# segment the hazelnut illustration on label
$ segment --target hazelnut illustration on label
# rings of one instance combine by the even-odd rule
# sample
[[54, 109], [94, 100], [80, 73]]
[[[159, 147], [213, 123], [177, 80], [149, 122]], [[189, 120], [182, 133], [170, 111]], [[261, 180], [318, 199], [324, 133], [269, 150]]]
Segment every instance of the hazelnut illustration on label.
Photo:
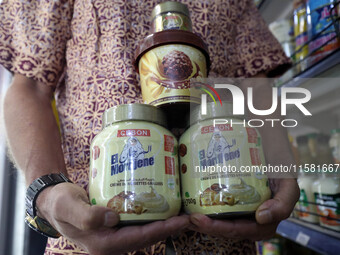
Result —
[[[144, 102], [154, 105], [162, 104], [166, 101], [168, 102], [175, 100], [174, 102], [185, 100], [189, 100], [192, 92], [189, 91], [190, 87], [190, 79], [195, 78], [201, 78], [206, 77], [206, 60], [204, 54], [196, 48], [190, 46], [184, 45], [169, 44], [155, 48], [145, 53], [141, 58], [139, 62], [139, 69]], [[197, 92], [194, 96], [199, 98], [200, 94]]]
[[163, 57], [162, 62], [162, 73], [163, 73], [165, 77], [169, 78], [169, 79], [177, 81], [186, 79], [191, 75], [193, 71], [193, 67], [192, 63], [190, 59], [184, 52], [176, 50], [173, 50]]

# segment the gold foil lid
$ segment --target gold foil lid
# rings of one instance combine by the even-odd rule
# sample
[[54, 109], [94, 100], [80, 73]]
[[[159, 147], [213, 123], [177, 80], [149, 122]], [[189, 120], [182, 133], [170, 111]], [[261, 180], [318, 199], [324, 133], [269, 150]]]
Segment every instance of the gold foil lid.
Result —
[[218, 101], [215, 102], [208, 102], [206, 105], [206, 114], [203, 114], [202, 109], [202, 105], [196, 106], [190, 113], [190, 125], [192, 125], [196, 122], [214, 118], [219, 119], [225, 119], [232, 118], [243, 119], [245, 115], [233, 115], [233, 106], [232, 102], [228, 101], [222, 101], [222, 104]]
[[171, 12], [177, 12], [182, 13], [187, 16], [189, 17], [189, 12], [188, 7], [184, 4], [177, 2], [172, 1], [168, 1], [159, 4], [155, 6], [153, 10], [151, 15], [151, 19], [153, 19], [158, 15], [162, 13]]
[[124, 121], [132, 120], [136, 120], [156, 123], [162, 126], [166, 126], [166, 118], [164, 112], [160, 109], [156, 107], [151, 105], [141, 104], [124, 104], [122, 105], [118, 105], [106, 110], [103, 115], [103, 127], [106, 127], [114, 123]]

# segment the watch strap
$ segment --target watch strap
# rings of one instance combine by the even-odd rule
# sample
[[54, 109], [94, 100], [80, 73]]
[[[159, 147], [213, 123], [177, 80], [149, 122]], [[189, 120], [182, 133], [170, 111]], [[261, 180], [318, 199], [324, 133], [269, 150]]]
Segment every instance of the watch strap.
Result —
[[61, 235], [58, 231], [53, 228], [47, 221], [37, 216], [34, 219], [32, 218], [26, 213], [25, 221], [29, 227], [33, 229], [33, 230], [46, 237], [53, 238], [59, 238]]
[[58, 184], [64, 182], [71, 182], [63, 173], [60, 173], [56, 174], [50, 174], [42, 176], [34, 180], [31, 185], [27, 189], [25, 202], [26, 204], [26, 211], [29, 216], [33, 219], [37, 216], [36, 203], [37, 198], [40, 192], [41, 192], [46, 188], [50, 186]]

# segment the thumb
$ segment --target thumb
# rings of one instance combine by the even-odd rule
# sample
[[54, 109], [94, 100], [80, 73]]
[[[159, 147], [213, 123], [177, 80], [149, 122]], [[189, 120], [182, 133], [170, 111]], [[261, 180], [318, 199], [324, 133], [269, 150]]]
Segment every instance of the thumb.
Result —
[[266, 201], [257, 209], [256, 214], [256, 221], [260, 224], [268, 224], [281, 221], [289, 217], [295, 205], [298, 200], [300, 194], [298, 185], [296, 179], [277, 179], [278, 184], [279, 186], [277, 191], [272, 199]]
[[62, 222], [68, 223], [72, 225], [81, 230], [88, 230], [97, 229], [103, 227], [112, 227], [119, 223], [119, 215], [111, 209], [106, 207], [100, 206], [91, 206], [87, 195], [86, 191], [77, 185], [69, 183], [62, 184], [54, 186], [55, 200], [53, 204], [54, 210], [54, 216], [55, 220]]

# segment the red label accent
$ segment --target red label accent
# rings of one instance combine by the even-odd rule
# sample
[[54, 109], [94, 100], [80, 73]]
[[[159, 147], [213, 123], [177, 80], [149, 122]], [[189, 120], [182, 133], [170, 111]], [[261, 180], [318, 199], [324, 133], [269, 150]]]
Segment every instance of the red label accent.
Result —
[[256, 129], [247, 127], [246, 130], [247, 130], [248, 138], [248, 143], [254, 143], [256, 144], [258, 140], [258, 135], [256, 131]]
[[259, 150], [258, 148], [249, 148], [251, 160], [252, 165], [261, 165], [261, 160]]
[[164, 135], [164, 151], [167, 151], [173, 153], [174, 151], [174, 138], [172, 136]]
[[98, 159], [100, 155], [100, 148], [98, 146], [94, 146], [92, 150], [92, 155], [94, 160]]
[[173, 157], [171, 157], [165, 156], [165, 174], [171, 175], [175, 175], [175, 162]]
[[217, 124], [216, 126], [215, 124], [215, 128], [213, 125], [207, 126], [201, 128], [201, 134], [214, 133], [212, 132], [221, 131], [232, 131], [233, 129], [231, 125], [229, 124]]
[[121, 137], [136, 136], [150, 136], [150, 130], [146, 129], [125, 129], [121, 130], [118, 130], [117, 137]]

